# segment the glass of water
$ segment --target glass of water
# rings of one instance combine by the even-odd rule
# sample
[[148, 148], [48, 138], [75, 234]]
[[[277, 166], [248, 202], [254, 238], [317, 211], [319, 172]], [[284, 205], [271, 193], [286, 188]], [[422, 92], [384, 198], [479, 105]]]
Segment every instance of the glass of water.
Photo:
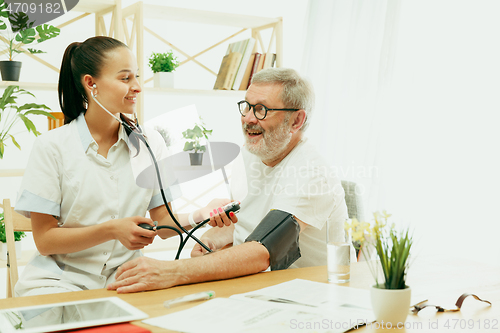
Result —
[[330, 283], [336, 283], [338, 284], [350, 282], [350, 264], [351, 240], [350, 233], [344, 230], [344, 221], [339, 222], [329, 221], [327, 223], [327, 259], [328, 281]]

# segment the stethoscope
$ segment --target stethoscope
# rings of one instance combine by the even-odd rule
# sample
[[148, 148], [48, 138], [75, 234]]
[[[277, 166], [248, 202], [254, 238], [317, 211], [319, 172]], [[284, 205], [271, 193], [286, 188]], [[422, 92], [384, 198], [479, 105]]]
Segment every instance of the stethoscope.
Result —
[[[172, 219], [178, 228], [164, 225], [153, 227], [148, 224], [140, 225], [144, 228], [152, 230], [169, 229], [174, 231], [180, 236], [180, 244], [175, 259], [179, 259], [180, 254], [190, 237], [197, 242], [201, 246], [209, 252], [214, 252], [193, 234], [193, 233], [211, 220], [207, 219], [199, 223], [190, 231], [187, 230], [178, 222], [170, 208], [163, 189], [160, 171], [157, 161], [145, 135], [139, 125], [136, 113], [134, 110], [135, 125], [129, 124], [113, 114], [104, 107], [96, 98], [96, 94], [93, 93], [96, 88], [96, 84], [93, 84], [91, 94], [92, 99], [105, 111], [115, 119], [123, 126], [125, 127], [130, 134], [144, 143], [147, 148], [155, 168], [159, 187], [162, 199]], [[186, 233], [186, 238], [183, 237], [183, 232]]]

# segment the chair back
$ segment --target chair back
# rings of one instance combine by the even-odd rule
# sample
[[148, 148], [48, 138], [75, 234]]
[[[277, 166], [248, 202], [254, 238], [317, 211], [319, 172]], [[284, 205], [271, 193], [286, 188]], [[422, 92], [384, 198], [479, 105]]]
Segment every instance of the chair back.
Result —
[[363, 206], [361, 196], [362, 189], [359, 185], [354, 182], [344, 180], [340, 180], [345, 193], [345, 199], [348, 211], [348, 215], [350, 219], [355, 218], [359, 221], [364, 221]]
[[49, 131], [53, 129], [61, 126], [64, 125], [64, 116], [63, 112], [51, 112], [51, 116], [52, 115], [57, 119], [53, 119], [49, 117], [47, 117], [48, 121], [48, 129]]
[[15, 243], [14, 232], [17, 231], [32, 232], [31, 220], [14, 211], [10, 204], [10, 199], [4, 199], [3, 203], [4, 219], [6, 237], [7, 251], [7, 294], [6, 292], [7, 298], [13, 297], [14, 287], [18, 280], [18, 267]]

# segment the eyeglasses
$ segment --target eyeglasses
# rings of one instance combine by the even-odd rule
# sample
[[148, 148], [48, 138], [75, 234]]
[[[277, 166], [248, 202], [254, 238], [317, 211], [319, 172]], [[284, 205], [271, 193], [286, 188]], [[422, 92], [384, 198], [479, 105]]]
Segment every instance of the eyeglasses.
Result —
[[460, 311], [461, 308], [464, 300], [469, 296], [471, 296], [475, 299], [479, 301], [487, 303], [491, 306], [492, 305], [489, 301], [481, 299], [477, 296], [473, 294], [465, 293], [460, 296], [455, 304], [456, 308], [454, 309], [446, 309], [440, 306], [434, 305], [428, 305], [430, 304], [421, 305], [426, 302], [428, 301], [426, 300], [419, 303], [418, 303], [412, 307], [411, 312], [414, 314], [416, 314], [423, 309], [427, 307], [432, 307], [436, 308], [437, 312], [455, 312]]
[[238, 105], [239, 110], [240, 114], [244, 117], [247, 115], [251, 108], [253, 108], [253, 112], [256, 118], [260, 120], [262, 120], [267, 116], [267, 112], [270, 111], [297, 111], [301, 109], [290, 109], [286, 108], [280, 109], [271, 109], [261, 104], [255, 104], [253, 105], [244, 100], [237, 103]]

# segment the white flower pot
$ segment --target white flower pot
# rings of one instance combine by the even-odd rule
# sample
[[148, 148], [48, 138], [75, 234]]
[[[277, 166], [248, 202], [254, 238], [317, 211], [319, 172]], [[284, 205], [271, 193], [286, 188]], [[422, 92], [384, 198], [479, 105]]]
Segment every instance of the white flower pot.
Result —
[[[7, 259], [7, 244], [5, 243], [1, 243], [0, 241], [1, 248], [0, 259], [6, 261]], [[22, 255], [22, 250], [21, 241], [16, 241], [15, 244], [16, 252], [16, 256], [18, 260], [21, 259]]]
[[172, 72], [156, 72], [158, 73], [154, 73], [154, 87], [157, 88], [174, 88], [174, 73]]
[[384, 325], [385, 328], [387, 323], [391, 323], [393, 328], [397, 327], [398, 323], [402, 323], [400, 326], [404, 324], [410, 309], [411, 297], [411, 291], [410, 287], [403, 289], [389, 289], [377, 288], [376, 286], [372, 286], [370, 291], [371, 293], [371, 302], [374, 313], [377, 322]]

